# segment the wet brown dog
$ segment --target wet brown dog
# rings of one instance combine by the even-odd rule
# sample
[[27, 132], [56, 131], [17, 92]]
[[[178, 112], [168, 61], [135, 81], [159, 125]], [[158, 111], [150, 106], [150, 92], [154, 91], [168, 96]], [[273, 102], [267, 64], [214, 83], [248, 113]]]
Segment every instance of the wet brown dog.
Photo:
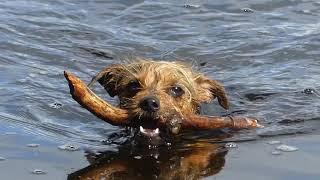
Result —
[[[220, 104], [223, 108], [228, 109], [229, 104], [224, 87], [219, 82], [208, 78], [202, 74], [193, 70], [189, 65], [179, 62], [170, 62], [139, 59], [130, 63], [122, 64], [117, 64], [107, 67], [96, 75], [88, 85], [90, 87], [93, 83], [97, 81], [104, 87], [111, 97], [118, 97], [120, 101], [119, 106], [115, 107], [100, 98], [89, 89], [85, 83], [71, 73], [65, 72], [65, 76], [68, 81], [72, 97], [85, 108], [98, 117], [107, 122], [113, 125], [125, 127], [136, 127], [146, 139], [153, 140], [165, 134], [177, 134], [181, 130], [185, 129], [202, 130], [208, 130], [226, 128], [240, 129], [247, 128], [254, 128], [260, 126], [255, 119], [239, 117], [224, 117], [199, 115], [200, 105], [217, 98]], [[139, 177], [134, 177], [141, 171], [144, 177], [148, 177], [160, 179], [198, 179], [201, 177], [211, 175], [220, 171], [224, 164], [224, 158], [226, 151], [220, 152], [221, 144], [201, 143], [190, 145], [182, 150], [172, 150], [171, 148], [161, 147], [155, 149], [156, 151], [165, 149], [165, 152], [154, 158], [150, 158], [150, 153], [147, 148], [146, 155], [141, 157], [142, 159], [137, 158], [136, 154], [141, 155], [140, 149], [130, 148], [124, 146], [123, 150], [119, 150], [113, 158], [106, 153], [106, 157], [111, 159], [98, 158], [97, 161], [90, 161], [93, 164], [68, 176], [68, 179], [81, 179], [123, 177], [123, 179], [142, 179]], [[151, 167], [155, 167], [156, 171], [145, 171]], [[134, 150], [140, 150], [135, 154]], [[168, 152], [173, 153], [172, 157]]]
[[107, 67], [96, 75], [88, 85], [90, 87], [93, 83], [97, 81], [104, 87], [111, 97], [118, 96], [120, 102], [119, 107], [127, 111], [130, 122], [141, 128], [140, 131], [150, 136], [158, 134], [162, 130], [167, 128], [161, 128], [162, 121], [170, 120], [169, 126], [170, 132], [177, 133], [180, 129], [180, 120], [174, 121], [175, 117], [186, 117], [187, 115], [199, 113], [201, 103], [209, 102], [217, 97], [219, 103], [223, 108], [228, 109], [229, 103], [223, 86], [215, 80], [210, 79], [200, 73], [193, 70], [189, 65], [179, 62], [154, 61], [152, 60], [139, 59], [127, 64], [118, 64]]

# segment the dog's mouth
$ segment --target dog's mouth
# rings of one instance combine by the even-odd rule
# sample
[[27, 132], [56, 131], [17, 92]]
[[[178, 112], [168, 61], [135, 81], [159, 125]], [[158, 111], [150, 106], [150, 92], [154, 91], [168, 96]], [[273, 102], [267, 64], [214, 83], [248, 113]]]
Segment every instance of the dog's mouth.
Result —
[[139, 127], [139, 131], [142, 135], [146, 136], [151, 137], [159, 136], [162, 130], [163, 129], [160, 129], [161, 124], [159, 124], [160, 120], [160, 118], [156, 117], [152, 117], [150, 116], [146, 118], [140, 118], [139, 124], [138, 127]]
[[177, 134], [180, 132], [181, 128], [182, 119], [172, 116], [173, 117], [168, 118], [170, 117], [165, 118], [163, 117], [154, 118], [150, 118], [143, 120], [141, 120], [138, 126], [139, 127], [139, 131], [142, 135], [152, 137], [158, 136], [166, 134], [167, 135], [172, 135]]

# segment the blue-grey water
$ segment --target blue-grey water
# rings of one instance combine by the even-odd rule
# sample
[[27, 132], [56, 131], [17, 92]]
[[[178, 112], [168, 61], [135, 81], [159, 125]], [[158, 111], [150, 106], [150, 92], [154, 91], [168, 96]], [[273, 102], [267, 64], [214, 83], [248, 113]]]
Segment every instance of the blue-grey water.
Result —
[[[93, 75], [104, 67], [131, 57], [139, 56], [163, 60], [180, 60], [193, 62], [198, 69], [212, 78], [219, 80], [225, 85], [232, 105], [229, 112], [225, 112], [215, 103], [206, 105], [203, 111], [207, 114], [239, 114], [245, 116], [257, 117], [266, 128], [257, 130], [238, 132], [230, 139], [235, 141], [243, 139], [258, 140], [262, 138], [293, 134], [319, 134], [320, 126], [320, 3], [315, 0], [266, 0], [260, 1], [250, 0], [242, 1], [228, 0], [220, 1], [198, 0], [193, 1], [145, 0], [115, 1], [97, 0], [2, 0], [0, 5], [0, 127], [4, 133], [8, 124], [21, 133], [30, 134], [55, 142], [74, 142], [84, 146], [100, 146], [107, 136], [120, 130], [101, 121], [82, 108], [71, 98], [67, 84], [63, 76], [63, 70], [71, 71], [85, 81], [89, 81]], [[96, 85], [94, 90], [103, 96], [104, 91]], [[117, 102], [104, 95], [110, 102]]]

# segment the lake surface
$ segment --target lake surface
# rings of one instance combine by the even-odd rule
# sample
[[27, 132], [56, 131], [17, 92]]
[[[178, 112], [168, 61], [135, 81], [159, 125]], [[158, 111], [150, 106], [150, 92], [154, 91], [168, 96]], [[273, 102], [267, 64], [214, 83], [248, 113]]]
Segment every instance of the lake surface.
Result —
[[[249, 131], [240, 131], [225, 139], [226, 142], [259, 141], [264, 138], [280, 137], [282, 135], [318, 135], [320, 130], [320, 4], [317, 0], [241, 1], [230, 0], [220, 1], [148, 1], [56, 0], [5, 0], [0, 2], [0, 132], [5, 133], [11, 131], [15, 132], [21, 136], [39, 138], [43, 144], [54, 144], [73, 143], [85, 148], [98, 148], [119, 153], [111, 156], [124, 160], [124, 155], [120, 153], [119, 146], [113, 143], [101, 143], [120, 130], [103, 122], [79, 106], [70, 96], [68, 86], [63, 76], [63, 70], [71, 71], [85, 81], [89, 82], [93, 75], [108, 65], [138, 56], [163, 60], [180, 60], [194, 63], [200, 71], [224, 83], [231, 103], [231, 109], [226, 113], [215, 102], [204, 106], [203, 113], [223, 115], [230, 114], [257, 117], [266, 128]], [[213, 141], [210, 132], [190, 136], [186, 139], [211, 139], [207, 142]], [[106, 96], [102, 88], [95, 86], [94, 91], [115, 104], [117, 101]], [[159, 153], [166, 157], [171, 157], [165, 149]], [[9, 145], [14, 141], [5, 141]], [[179, 152], [182, 148], [172, 150]], [[122, 136], [117, 140], [122, 141]]]

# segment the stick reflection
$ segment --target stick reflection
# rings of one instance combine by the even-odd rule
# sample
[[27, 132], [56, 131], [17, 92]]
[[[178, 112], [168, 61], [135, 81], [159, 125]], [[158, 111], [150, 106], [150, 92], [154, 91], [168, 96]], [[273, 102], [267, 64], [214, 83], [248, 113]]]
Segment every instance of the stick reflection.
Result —
[[89, 153], [86, 156], [90, 164], [90, 165], [69, 175], [67, 180], [86, 180], [90, 179], [94, 180], [109, 179], [169, 179], [173, 179], [177, 180], [182, 179], [197, 179], [204, 177], [211, 176], [221, 171], [225, 163], [225, 158], [227, 151], [223, 144], [219, 144], [204, 142], [196, 142], [192, 143], [167, 147], [166, 146], [149, 149], [144, 146], [120, 145], [117, 152], [111, 151], [103, 152], [99, 154]]

